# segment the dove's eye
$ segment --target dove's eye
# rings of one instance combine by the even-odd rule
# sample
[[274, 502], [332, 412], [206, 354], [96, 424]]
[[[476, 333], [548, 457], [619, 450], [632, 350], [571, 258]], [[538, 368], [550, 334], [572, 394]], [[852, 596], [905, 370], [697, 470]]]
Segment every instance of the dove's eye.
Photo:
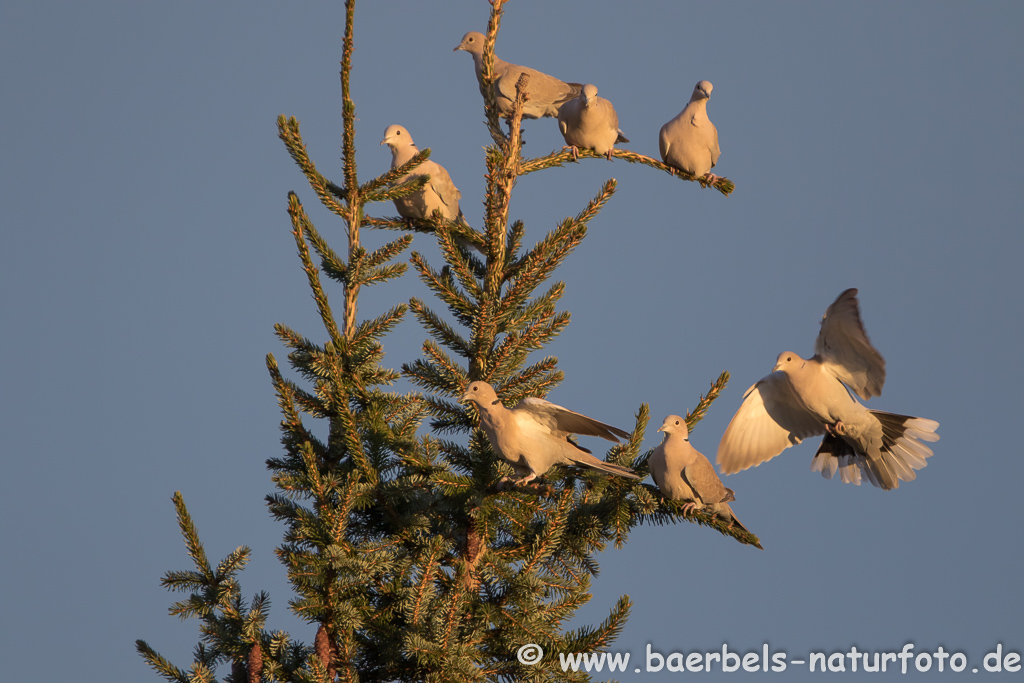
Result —
[[792, 359], [792, 357], [787, 357], [787, 362], [790, 362]]

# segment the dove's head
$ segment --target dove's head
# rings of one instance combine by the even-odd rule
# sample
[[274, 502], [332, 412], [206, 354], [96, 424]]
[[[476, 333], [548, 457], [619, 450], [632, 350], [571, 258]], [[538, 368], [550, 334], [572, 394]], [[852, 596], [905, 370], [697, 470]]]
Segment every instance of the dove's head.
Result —
[[485, 36], [481, 33], [472, 30], [464, 35], [459, 45], [454, 48], [453, 51], [463, 50], [473, 54], [478, 54], [483, 55]]
[[684, 440], [688, 441], [688, 428], [685, 419], [677, 415], [670, 415], [666, 417], [658, 431], [663, 432], [667, 435], [678, 435]]
[[412, 139], [407, 130], [401, 125], [394, 124], [389, 126], [385, 131], [383, 139], [380, 144], [387, 144], [393, 150], [406, 146], [410, 146], [414, 144]]
[[805, 360], [795, 353], [786, 351], [778, 355], [776, 364], [772, 371], [781, 371], [786, 372], [798, 369], [803, 366]]
[[695, 85], [690, 101], [697, 101], [703, 99], [709, 99], [713, 88], [712, 82], [706, 80], [702, 80]]
[[594, 84], [587, 84], [583, 86], [580, 96], [583, 102], [584, 106], [589, 106], [597, 99], [598, 89]]
[[485, 382], [479, 381], [474, 381], [469, 384], [459, 402], [472, 402], [481, 407], [493, 404], [499, 400], [496, 393], [491, 385]]

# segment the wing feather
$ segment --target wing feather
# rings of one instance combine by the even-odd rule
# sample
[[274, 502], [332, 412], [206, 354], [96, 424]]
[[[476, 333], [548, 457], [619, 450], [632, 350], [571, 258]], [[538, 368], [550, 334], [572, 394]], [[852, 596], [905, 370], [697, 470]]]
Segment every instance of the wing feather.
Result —
[[784, 450], [806, 438], [824, 433], [824, 426], [800, 404], [785, 373], [778, 371], [770, 374], [756, 383], [745, 393], [743, 402], [728, 426], [720, 442], [716, 458], [721, 471], [726, 474], [732, 474], [758, 465], [778, 455]]
[[885, 361], [878, 351], [872, 346], [863, 327], [857, 297], [858, 290], [852, 288], [845, 291], [830, 305], [822, 319], [820, 331], [815, 344], [816, 355], [828, 371], [845, 384], [864, 400], [881, 394], [885, 379]]
[[684, 479], [705, 504], [712, 504], [735, 499], [734, 494], [723, 485], [710, 462], [707, 458], [702, 456], [682, 469], [682, 475]]
[[538, 421], [545, 425], [554, 433], [564, 435], [569, 433], [600, 437], [617, 443], [620, 438], [627, 439], [631, 436], [625, 431], [539, 398], [530, 397], [523, 399], [514, 409], [526, 411]]

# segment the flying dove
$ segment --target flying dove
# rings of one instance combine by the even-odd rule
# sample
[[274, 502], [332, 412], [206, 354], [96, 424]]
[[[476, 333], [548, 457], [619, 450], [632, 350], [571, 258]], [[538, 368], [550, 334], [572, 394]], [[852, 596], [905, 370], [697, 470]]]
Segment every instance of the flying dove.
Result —
[[590, 149], [611, 159], [615, 142], [629, 142], [618, 127], [618, 117], [611, 102], [597, 95], [598, 89], [592, 84], [585, 84], [579, 96], [568, 101], [561, 106], [558, 112], [559, 128], [566, 143], [571, 149], [574, 160], [578, 158], [578, 148]]
[[[512, 105], [516, 97], [516, 84], [521, 74], [525, 73], [529, 75], [527, 90], [529, 97], [524, 106], [522, 116], [526, 118], [556, 117], [560, 106], [580, 94], [583, 85], [576, 83], [567, 83], [548, 75], [530, 68], [506, 62], [495, 55], [492, 74], [495, 98], [500, 116], [507, 117], [511, 115]], [[453, 51], [464, 50], [472, 55], [480, 92], [484, 95], [484, 87], [482, 79], [483, 53], [485, 36], [478, 32], [467, 32]]]
[[481, 381], [473, 381], [467, 388], [459, 402], [472, 401], [478, 408], [482, 429], [486, 433], [495, 452], [512, 465], [517, 477], [515, 484], [524, 484], [544, 474], [555, 464], [582, 466], [633, 479], [640, 479], [631, 469], [597, 459], [588, 451], [567, 438], [569, 434], [596, 436], [618, 443], [618, 437], [628, 439], [630, 435], [624, 431], [539, 398], [525, 398], [512, 409], [507, 409], [501, 402], [491, 385]]
[[[440, 210], [445, 219], [466, 224], [459, 205], [461, 194], [454, 184], [445, 168], [428, 158], [407, 174], [398, 179], [397, 184], [429, 175], [429, 179], [419, 191], [405, 197], [394, 199], [394, 205], [402, 218], [426, 220], [430, 219], [434, 211]], [[390, 125], [385, 131], [384, 137], [380, 144], [388, 146], [392, 153], [392, 169], [402, 166], [420, 152], [407, 130], [402, 125]], [[454, 241], [466, 248], [472, 248], [482, 253], [481, 248], [463, 238], [456, 237]]]
[[726, 430], [719, 445], [717, 461], [723, 473], [730, 474], [761, 464], [806, 438], [826, 434], [810, 466], [829, 480], [838, 469], [843, 482], [860, 485], [862, 473], [875, 486], [888, 490], [898, 488], [899, 480], [911, 481], [933, 453], [922, 441], [937, 442], [937, 421], [867, 409], [852, 396], [852, 391], [865, 400], [881, 393], [885, 378], [885, 361], [869, 342], [861, 320], [856, 289], [848, 289], [826, 310], [815, 346], [815, 355], [806, 360], [791, 352], [780, 353], [773, 371], [746, 391], [744, 400]]
[[659, 143], [661, 157], [666, 164], [684, 171], [698, 178], [706, 177], [706, 182], [712, 184], [719, 178], [709, 172], [717, 163], [720, 153], [717, 129], [707, 116], [706, 106], [713, 88], [711, 82], [704, 80], [697, 83], [688, 103], [681, 113], [664, 125], [660, 130]]
[[707, 507], [724, 520], [748, 531], [733, 513], [728, 503], [735, 500], [734, 491], [724, 486], [707, 457], [694, 448], [689, 441], [685, 419], [677, 415], [669, 415], [658, 430], [666, 435], [649, 458], [649, 467], [652, 477], [663, 495], [670, 500], [687, 500], [683, 507], [685, 514]]

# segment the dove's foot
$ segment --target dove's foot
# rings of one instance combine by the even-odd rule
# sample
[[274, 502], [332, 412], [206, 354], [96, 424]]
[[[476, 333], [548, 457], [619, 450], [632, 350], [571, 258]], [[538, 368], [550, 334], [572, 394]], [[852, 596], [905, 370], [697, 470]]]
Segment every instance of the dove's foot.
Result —
[[614, 160], [613, 159], [613, 155], [614, 149], [610, 147], [606, 154], [607, 159], [610, 161]]
[[841, 437], [845, 432], [845, 425], [840, 421], [836, 421], [836, 424], [826, 424], [825, 426], [826, 432], [835, 437]]
[[571, 153], [574, 161], [578, 161], [579, 156], [579, 152], [578, 147], [574, 145], [570, 146], [566, 145], [568, 146], [563, 146], [563, 151], [568, 149]]
[[685, 503], [682, 508], [684, 516], [691, 516], [696, 509], [698, 509], [697, 503], [694, 501], [690, 501]]
[[709, 172], [704, 177], [704, 182], [708, 185], [714, 185], [721, 178], [716, 175]]
[[534, 480], [538, 476], [532, 472], [531, 473], [519, 479], [514, 480], [514, 484], [521, 486], [526, 484]]

